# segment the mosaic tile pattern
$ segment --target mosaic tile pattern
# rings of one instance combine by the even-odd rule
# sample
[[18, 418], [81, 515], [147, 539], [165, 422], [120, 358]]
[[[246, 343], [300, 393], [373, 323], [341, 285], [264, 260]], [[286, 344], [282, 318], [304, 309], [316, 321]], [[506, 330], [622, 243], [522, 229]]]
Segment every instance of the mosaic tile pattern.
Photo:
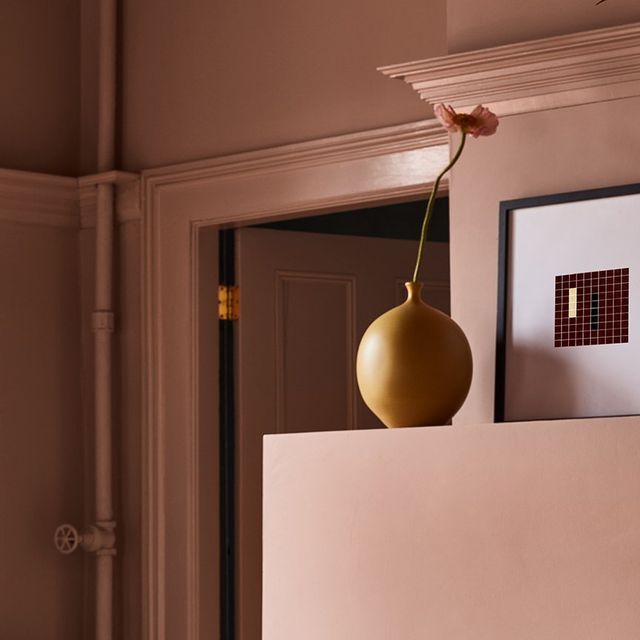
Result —
[[629, 268], [620, 268], [602, 271], [560, 275], [555, 277], [555, 324], [554, 341], [555, 347], [566, 347], [629, 342], [628, 328]]

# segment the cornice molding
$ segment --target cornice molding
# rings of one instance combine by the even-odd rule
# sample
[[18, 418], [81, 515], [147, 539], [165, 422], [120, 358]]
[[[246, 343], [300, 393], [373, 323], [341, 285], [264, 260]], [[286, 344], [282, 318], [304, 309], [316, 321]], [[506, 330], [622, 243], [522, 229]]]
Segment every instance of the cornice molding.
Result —
[[140, 178], [137, 174], [115, 171], [75, 178], [4, 169], [0, 169], [0, 221], [15, 223], [75, 229], [95, 226], [96, 186], [100, 184], [114, 184], [116, 189], [116, 219], [120, 223], [141, 218], [140, 187]]
[[202, 177], [247, 177], [253, 174], [296, 168], [303, 168], [373, 158], [418, 149], [448, 146], [448, 135], [436, 119], [421, 121], [348, 134], [230, 155], [204, 160], [146, 170], [144, 174], [146, 178], [158, 178], [162, 181], [189, 181]]
[[460, 109], [468, 109], [481, 102], [500, 115], [510, 115], [618, 99], [640, 95], [640, 22], [627, 25], [501, 46], [402, 64], [382, 67], [378, 70], [389, 77], [403, 80], [412, 86], [422, 99], [432, 104], [443, 102]]
[[79, 228], [80, 223], [76, 179], [50, 175], [4, 169], [0, 169], [0, 220], [15, 223], [67, 228]]

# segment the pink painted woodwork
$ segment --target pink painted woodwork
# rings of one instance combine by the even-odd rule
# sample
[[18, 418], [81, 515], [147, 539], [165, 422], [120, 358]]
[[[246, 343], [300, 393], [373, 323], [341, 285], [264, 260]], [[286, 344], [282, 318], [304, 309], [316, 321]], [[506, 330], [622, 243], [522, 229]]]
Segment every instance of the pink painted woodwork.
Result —
[[637, 418], [622, 418], [605, 421], [574, 421], [268, 436], [265, 440], [264, 503], [264, 607], [263, 640], [370, 640], [444, 638], [448, 640], [509, 640], [634, 638], [640, 623], [640, 551], [637, 544], [640, 527], [640, 432]]
[[480, 101], [499, 116], [503, 116], [613, 100], [640, 95], [640, 22], [609, 28], [577, 33], [465, 52], [439, 58], [389, 65], [379, 69], [383, 74], [409, 83], [422, 99], [433, 105], [444, 102], [464, 111], [469, 111]]

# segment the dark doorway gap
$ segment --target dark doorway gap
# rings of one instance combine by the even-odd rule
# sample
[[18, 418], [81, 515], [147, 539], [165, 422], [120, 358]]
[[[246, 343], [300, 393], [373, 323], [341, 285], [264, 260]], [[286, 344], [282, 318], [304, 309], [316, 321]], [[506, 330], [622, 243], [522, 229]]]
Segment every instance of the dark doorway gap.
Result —
[[[276, 222], [252, 225], [259, 228], [286, 230], [344, 235], [350, 235], [393, 239], [418, 240], [427, 203], [426, 199], [411, 202], [308, 217], [298, 218]], [[436, 199], [427, 239], [434, 242], [449, 242], [449, 197], [442, 197]]]
[[[235, 452], [235, 417], [234, 330], [234, 322], [229, 320], [219, 320], [219, 404], [220, 444], [220, 557], [220, 640], [233, 640], [235, 636]], [[235, 231], [231, 229], [219, 231], [219, 283], [223, 285], [235, 285]]]

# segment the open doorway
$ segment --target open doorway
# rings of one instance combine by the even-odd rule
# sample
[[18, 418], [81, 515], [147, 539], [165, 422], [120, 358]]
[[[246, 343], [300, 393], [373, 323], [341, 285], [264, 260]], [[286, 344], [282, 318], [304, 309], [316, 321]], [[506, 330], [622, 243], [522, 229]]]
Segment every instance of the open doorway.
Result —
[[[260, 640], [261, 634], [261, 500], [262, 436], [267, 434], [382, 427], [361, 400], [355, 381], [355, 353], [362, 334], [372, 319], [404, 300], [404, 282], [410, 278], [426, 201], [405, 203], [249, 226], [220, 232], [220, 271], [223, 284], [240, 286], [240, 316], [236, 322], [220, 322], [221, 381], [222, 489], [223, 519], [222, 614], [226, 640]], [[421, 277], [425, 282], [424, 298], [428, 303], [449, 314], [448, 198], [437, 200]]]

